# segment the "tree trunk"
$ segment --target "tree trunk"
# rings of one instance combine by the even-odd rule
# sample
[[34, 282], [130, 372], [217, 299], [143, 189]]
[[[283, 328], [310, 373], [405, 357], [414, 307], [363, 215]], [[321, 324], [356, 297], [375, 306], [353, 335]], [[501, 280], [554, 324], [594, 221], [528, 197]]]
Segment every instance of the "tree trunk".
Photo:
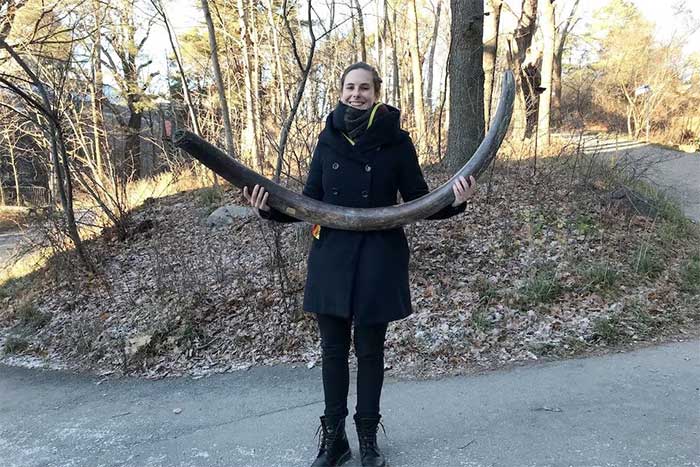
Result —
[[239, 19], [241, 50], [240, 57], [243, 69], [244, 87], [243, 92], [246, 104], [244, 129], [241, 133], [240, 152], [241, 159], [248, 165], [252, 167], [257, 159], [256, 130], [255, 127], [255, 108], [254, 87], [252, 78], [251, 55], [250, 56], [252, 46], [247, 8], [243, 0], [237, 0]]
[[361, 56], [360, 58], [362, 62], [366, 62], [367, 60], [366, 42], [365, 33], [363, 14], [359, 0], [354, 0], [355, 7], [358, 20], [359, 37]]
[[416, 137], [418, 144], [418, 153], [421, 154], [424, 145], [423, 142], [426, 134], [425, 115], [423, 95], [421, 60], [418, 37], [418, 21], [416, 0], [411, 0], [409, 7], [409, 48], [411, 60], [411, 67], [413, 87], [413, 104], [416, 132]]
[[93, 158], [95, 166], [96, 174], [99, 180], [104, 180], [104, 163], [102, 159], [101, 134], [103, 112], [102, 108], [103, 90], [101, 39], [102, 16], [103, 11], [100, 7], [99, 0], [93, 0], [93, 5], [95, 21], [94, 46], [92, 51], [91, 64], [92, 69], [91, 96], [92, 125], [93, 137]]
[[253, 118], [255, 134], [256, 148], [255, 154], [257, 158], [256, 162], [260, 171], [263, 172], [263, 147], [261, 105], [260, 84], [261, 77], [260, 66], [260, 55], [257, 21], [257, 16], [255, 13], [255, 0], [249, 0], [249, 8], [248, 21], [251, 31], [250, 35], [253, 48], [253, 62], [251, 79], [253, 96]]
[[451, 170], [456, 170], [463, 166], [475, 151], [484, 135], [484, 81], [483, 58], [483, 19], [484, 7], [483, 0], [451, 0], [452, 14], [451, 29], [452, 35], [449, 66], [450, 84], [450, 108], [446, 163]]
[[553, 64], [552, 85], [551, 119], [552, 125], [556, 127], [560, 125], [562, 120], [561, 111], [561, 92], [562, 86], [561, 82], [562, 76], [562, 54], [555, 53]]
[[[387, 44], [387, 32], [389, 28], [389, 22], [387, 13], [388, 9], [387, 0], [377, 0], [382, 3], [382, 28], [381, 37], [380, 60], [380, 64], [382, 76], [385, 80], [388, 75], [388, 69], [387, 65], [388, 61], [387, 52], [388, 47]], [[387, 103], [389, 94], [388, 84], [383, 87], [383, 101]]]
[[538, 120], [538, 137], [539, 143], [549, 147], [550, 141], [550, 119], [552, 87], [552, 79], [555, 48], [555, 27], [554, 0], [540, 0], [541, 22], [540, 26], [543, 37], [543, 55], [541, 73], [541, 82], [540, 86], [543, 90], [539, 97]]
[[[15, 184], [16, 202], [16, 206], [21, 206], [21, 193], [20, 189], [19, 176], [15, 154], [15, 148], [13, 143], [8, 140], [8, 143], [12, 169], [13, 171], [13, 176]], [[3, 195], [3, 205], [5, 204], [4, 199], [4, 192]]]
[[202, 7], [207, 25], [211, 51], [212, 63], [214, 74], [217, 85], [223, 120], [226, 138], [227, 152], [230, 156], [235, 158], [235, 153], [233, 141], [233, 136], [226, 97], [224, 84], [221, 73], [218, 56], [215, 32], [208, 4], [208, 0], [201, 0]]
[[400, 87], [400, 80], [399, 71], [400, 69], [398, 60], [397, 45], [397, 9], [394, 7], [392, 20], [393, 24], [390, 28], [391, 33], [390, 35], [392, 43], [392, 78], [393, 76], [392, 85], [392, 102], [396, 105], [400, 107], [401, 96]]
[[142, 119], [142, 110], [140, 104], [142, 97], [138, 80], [136, 58], [138, 51], [135, 38], [136, 28], [134, 21], [134, 2], [128, 2], [121, 14], [125, 36], [125, 46], [120, 55], [122, 62], [122, 69], [124, 81], [126, 85], [126, 100], [129, 111], [129, 118], [126, 129], [126, 138], [124, 156], [124, 170], [121, 174], [127, 178], [141, 175], [140, 152], [140, 135]]
[[498, 41], [500, 22], [500, 15], [502, 7], [502, 0], [488, 0], [489, 15], [484, 18], [484, 54], [483, 63], [485, 76], [484, 101], [485, 121], [486, 129], [490, 125], [491, 115], [492, 99], [495, 81], [495, 76], [498, 46]]
[[279, 106], [280, 114], [284, 120], [286, 116], [287, 102], [284, 74], [282, 63], [282, 59], [280, 51], [278, 33], [273, 14], [273, 0], [268, 0], [268, 22], [271, 30], [273, 51], [275, 59], [276, 71], [276, 78], [279, 89]]
[[382, 69], [381, 65], [382, 61], [381, 52], [381, 43], [382, 37], [381, 33], [382, 19], [382, 15], [381, 10], [382, 0], [375, 0], [375, 31], [374, 52], [374, 56], [375, 64], [382, 77], [386, 76], [382, 73]]
[[513, 136], [517, 139], [523, 139], [528, 132], [528, 117], [526, 91], [529, 80], [523, 68], [527, 51], [531, 44], [535, 30], [537, 11], [537, 0], [522, 0], [522, 10], [516, 30], [512, 33], [509, 39], [509, 49], [508, 58], [510, 66], [514, 71], [516, 88], [516, 94], [512, 119]]
[[432, 116], [433, 108], [433, 96], [432, 96], [434, 76], [434, 59], [438, 36], [440, 19], [442, 4], [442, 0], [438, 0], [435, 16], [435, 22], [432, 34], [430, 51], [428, 57], [427, 85], [426, 94], [426, 102], [428, 107], [428, 111]]

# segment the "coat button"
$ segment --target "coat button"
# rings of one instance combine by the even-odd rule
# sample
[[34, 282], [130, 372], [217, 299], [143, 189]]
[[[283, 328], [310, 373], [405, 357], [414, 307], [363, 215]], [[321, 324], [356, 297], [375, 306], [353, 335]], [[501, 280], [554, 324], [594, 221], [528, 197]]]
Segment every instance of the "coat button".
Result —
[[332, 169], [335, 170], [337, 170], [339, 167], [339, 163], [335, 162], [332, 165]]
[[364, 198], [368, 198], [369, 194], [368, 191], [364, 190], [361, 193], [362, 197]]
[[368, 172], [370, 172], [372, 169], [370, 165], [366, 165], [365, 167], [365, 171]]
[[339, 194], [339, 190], [336, 188], [332, 188], [332, 194], [337, 196]]
[[381, 146], [377, 146], [379, 147], [376, 147], [376, 151], [379, 152], [377, 151], [381, 151]]

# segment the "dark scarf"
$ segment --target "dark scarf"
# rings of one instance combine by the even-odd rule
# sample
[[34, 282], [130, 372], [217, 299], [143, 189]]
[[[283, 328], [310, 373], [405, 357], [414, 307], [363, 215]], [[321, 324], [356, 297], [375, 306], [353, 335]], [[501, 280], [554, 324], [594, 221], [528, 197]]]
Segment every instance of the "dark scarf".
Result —
[[[363, 110], [354, 108], [339, 101], [333, 112], [333, 124], [335, 128], [344, 133], [353, 141], [357, 141], [367, 130], [370, 117], [374, 105], [368, 109]], [[381, 108], [381, 106], [375, 114], [375, 119]]]

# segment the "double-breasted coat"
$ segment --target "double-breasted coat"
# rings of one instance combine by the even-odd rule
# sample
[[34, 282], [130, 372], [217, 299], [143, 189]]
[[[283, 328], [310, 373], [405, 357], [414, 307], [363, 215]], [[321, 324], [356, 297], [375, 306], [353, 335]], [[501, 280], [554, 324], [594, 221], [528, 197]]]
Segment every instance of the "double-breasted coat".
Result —
[[[317, 239], [314, 235], [308, 259], [308, 271], [303, 303], [303, 309], [308, 312], [354, 319], [356, 326], [383, 323], [407, 317], [412, 311], [408, 272], [409, 249], [403, 228], [375, 231], [350, 231], [321, 227]], [[313, 155], [303, 195], [335, 205], [360, 208], [384, 207], [397, 204], [397, 192], [405, 202], [426, 195], [429, 190], [420, 168], [415, 148], [408, 133], [400, 128], [400, 114], [398, 109], [387, 105], [353, 145], [334, 125], [332, 112], [328, 117]], [[297, 222], [297, 219], [272, 208], [269, 212], [260, 211], [262, 217], [279, 222]], [[465, 203], [457, 207], [448, 206], [428, 218], [444, 219], [465, 211]]]

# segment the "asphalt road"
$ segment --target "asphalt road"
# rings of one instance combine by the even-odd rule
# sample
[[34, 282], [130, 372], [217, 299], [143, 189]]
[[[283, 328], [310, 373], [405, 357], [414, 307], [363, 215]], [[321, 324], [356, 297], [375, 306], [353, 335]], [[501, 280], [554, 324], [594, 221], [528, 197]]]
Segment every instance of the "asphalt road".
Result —
[[[459, 466], [482, 467], [490, 466], [668, 467], [700, 465], [700, 341], [696, 340], [606, 356], [540, 364], [476, 376], [450, 378], [433, 381], [387, 381], [382, 401], [387, 435], [378, 437], [393, 467]], [[282, 367], [260, 368], [196, 380], [185, 378], [155, 381], [128, 379], [102, 380], [89, 376], [0, 366], [0, 466], [9, 467], [68, 466], [150, 466], [309, 467], [316, 450], [315, 429], [323, 406], [319, 369]], [[346, 466], [360, 466], [351, 419], [349, 435], [355, 458]]]

